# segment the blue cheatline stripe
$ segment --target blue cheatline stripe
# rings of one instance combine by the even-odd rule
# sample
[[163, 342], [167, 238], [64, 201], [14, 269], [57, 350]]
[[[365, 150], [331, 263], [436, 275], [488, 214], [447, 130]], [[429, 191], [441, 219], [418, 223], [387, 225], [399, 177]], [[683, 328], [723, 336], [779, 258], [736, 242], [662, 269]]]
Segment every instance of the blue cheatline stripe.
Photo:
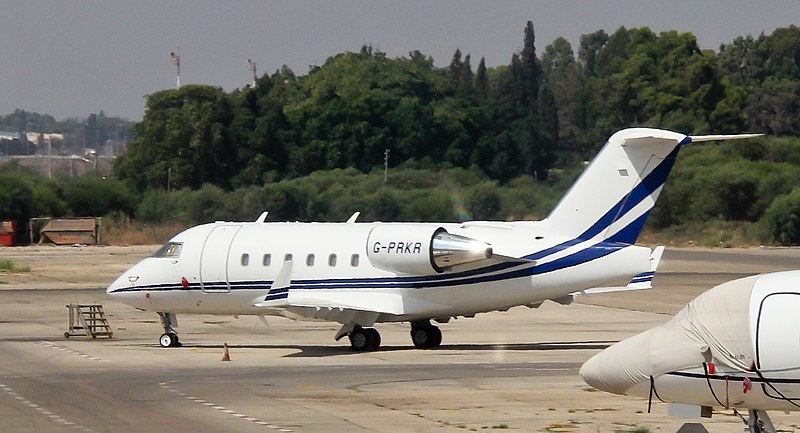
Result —
[[[328, 288], [428, 288], [467, 284], [471, 284], [537, 275], [576, 266], [605, 256], [634, 243], [642, 229], [650, 211], [649, 210], [606, 240], [552, 262], [533, 266], [529, 264], [502, 263], [458, 273], [423, 276], [386, 277], [362, 279], [294, 280], [291, 288], [305, 289]], [[690, 143], [691, 139], [687, 135], [654, 170], [627, 195], [616, 204], [593, 225], [576, 238], [523, 257], [535, 261], [567, 249], [594, 237], [610, 227], [617, 219], [622, 217], [664, 184], [673, 166], [681, 146]], [[160, 284], [118, 289], [111, 293], [143, 291], [195, 290], [201, 288], [199, 284], [193, 282], [188, 289], [171, 284], [167, 285]], [[254, 281], [230, 282], [231, 290], [258, 289], [269, 289], [273, 281]], [[208, 289], [226, 289], [229, 285], [224, 282], [202, 283]], [[493, 276], [485, 274], [499, 272]]]
[[[277, 289], [268, 293], [267, 300], [273, 295], [288, 295], [289, 289], [373, 289], [390, 288], [394, 289], [403, 288], [417, 289], [443, 287], [455, 285], [477, 284], [538, 275], [573, 267], [605, 256], [628, 246], [623, 244], [600, 243], [594, 246], [545, 264], [538, 266], [528, 266], [503, 274], [485, 275], [454, 281], [414, 282], [395, 282], [390, 284], [382, 283], [375, 284], [368, 279], [310, 280], [300, 280], [293, 282], [290, 288]], [[268, 290], [271, 282], [267, 281], [247, 281], [231, 284], [231, 290], [259, 289]], [[114, 292], [163, 291], [169, 291], [182, 286], [170, 285], [154, 285], [146, 287], [126, 288], [119, 289]], [[197, 289], [201, 289], [198, 284]]]

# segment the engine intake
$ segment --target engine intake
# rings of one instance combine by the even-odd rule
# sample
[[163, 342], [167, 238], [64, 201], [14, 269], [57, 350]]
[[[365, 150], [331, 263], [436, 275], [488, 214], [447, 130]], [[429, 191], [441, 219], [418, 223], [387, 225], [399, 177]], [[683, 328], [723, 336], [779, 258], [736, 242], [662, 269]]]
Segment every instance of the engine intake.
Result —
[[370, 262], [374, 267], [398, 273], [420, 275], [429, 275], [443, 272], [454, 266], [492, 258], [492, 247], [488, 243], [467, 237], [448, 233], [444, 228], [436, 225], [399, 223], [376, 225], [369, 234], [367, 245], [367, 255]]

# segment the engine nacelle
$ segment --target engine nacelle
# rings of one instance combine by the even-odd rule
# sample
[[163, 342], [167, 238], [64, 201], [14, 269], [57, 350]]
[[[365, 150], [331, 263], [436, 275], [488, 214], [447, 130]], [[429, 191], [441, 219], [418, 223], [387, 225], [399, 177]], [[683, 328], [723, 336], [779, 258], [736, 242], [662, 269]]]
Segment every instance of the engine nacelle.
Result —
[[378, 224], [370, 232], [367, 243], [367, 255], [370, 262], [374, 267], [398, 273], [417, 275], [429, 275], [443, 272], [453, 266], [492, 258], [492, 248], [490, 244], [463, 236], [448, 233], [445, 229], [437, 225], [398, 223], [396, 224]]

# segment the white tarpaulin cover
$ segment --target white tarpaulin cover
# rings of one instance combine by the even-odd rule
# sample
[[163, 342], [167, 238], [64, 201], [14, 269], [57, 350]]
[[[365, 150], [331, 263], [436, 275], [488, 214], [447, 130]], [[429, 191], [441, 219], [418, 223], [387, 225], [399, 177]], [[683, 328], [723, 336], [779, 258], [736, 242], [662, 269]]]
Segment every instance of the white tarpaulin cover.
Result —
[[753, 276], [722, 284], [697, 297], [668, 322], [615, 344], [596, 355], [582, 366], [581, 374], [587, 383], [599, 389], [614, 393], [623, 394], [635, 384], [649, 381], [650, 377], [691, 367], [696, 367], [704, 362], [712, 362], [739, 370], [748, 370], [753, 359], [749, 317], [751, 294], [759, 276]]

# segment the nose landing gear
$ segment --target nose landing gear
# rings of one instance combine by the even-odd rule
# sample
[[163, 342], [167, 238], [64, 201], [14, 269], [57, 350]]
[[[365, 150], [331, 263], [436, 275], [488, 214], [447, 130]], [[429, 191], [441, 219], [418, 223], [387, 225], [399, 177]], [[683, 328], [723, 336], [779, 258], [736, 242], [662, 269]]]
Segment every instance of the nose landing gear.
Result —
[[176, 328], [178, 327], [177, 316], [173, 313], [168, 313], [158, 312], [164, 332], [159, 339], [159, 344], [163, 347], [181, 347], [182, 345], [179, 339]]

